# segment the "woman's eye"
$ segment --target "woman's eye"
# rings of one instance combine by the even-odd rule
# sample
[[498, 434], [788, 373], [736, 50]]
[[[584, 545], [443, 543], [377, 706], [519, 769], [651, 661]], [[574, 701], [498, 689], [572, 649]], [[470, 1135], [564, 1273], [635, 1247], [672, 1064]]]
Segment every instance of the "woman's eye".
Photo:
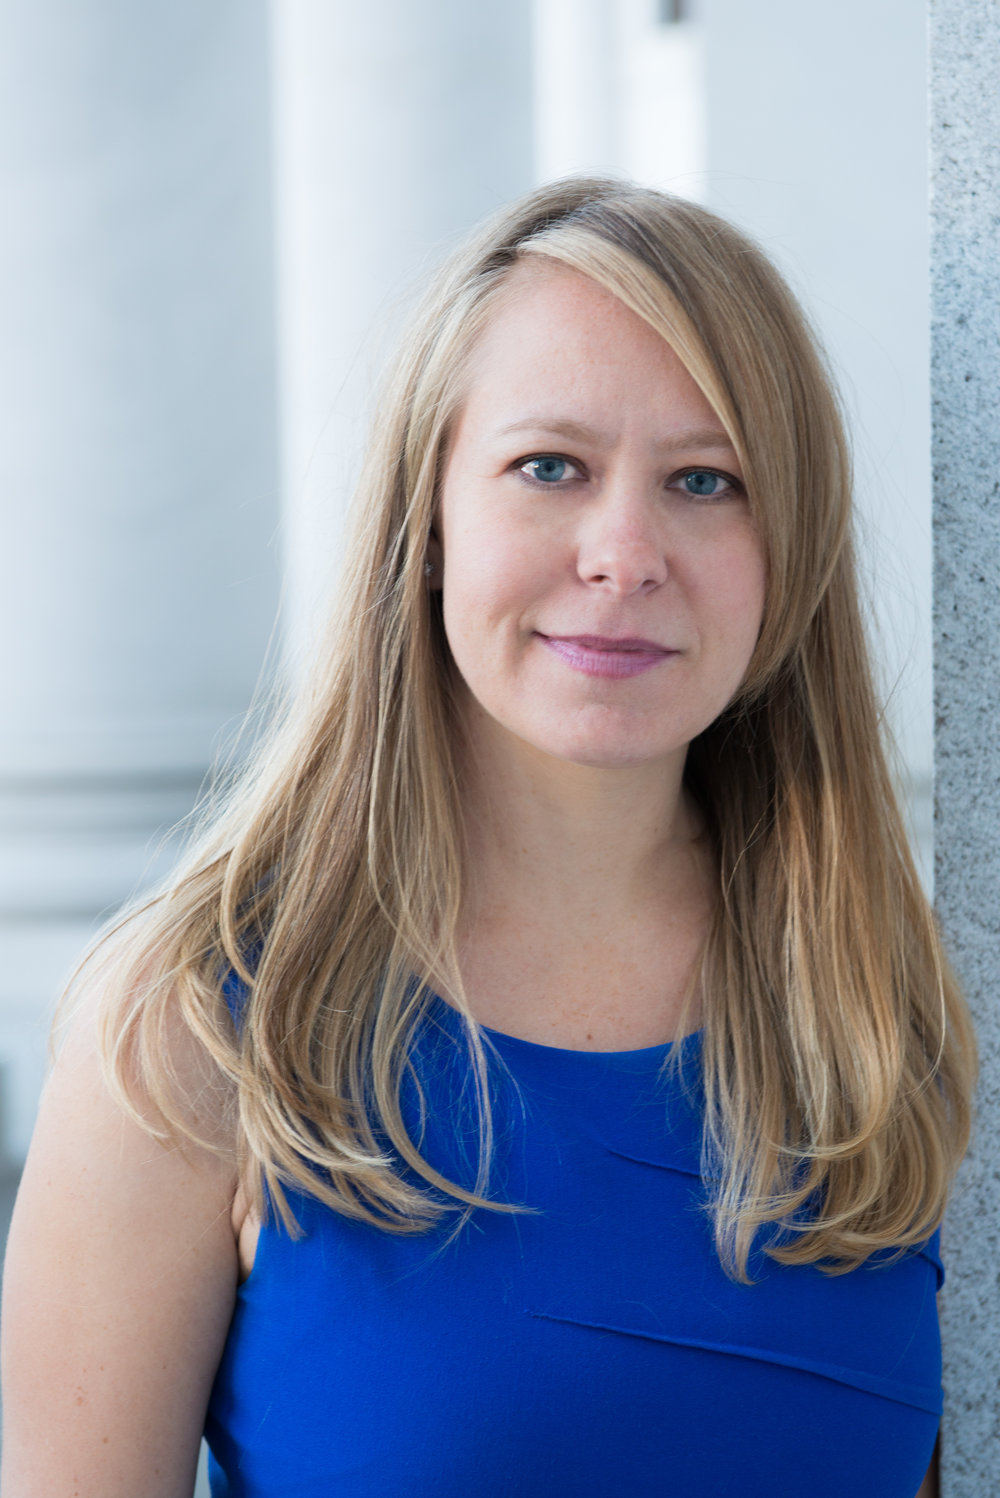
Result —
[[556, 485], [569, 478], [580, 477], [580, 472], [576, 465], [564, 457], [556, 455], [543, 455], [526, 460], [519, 465], [519, 471], [533, 481], [547, 485]]
[[693, 497], [704, 498], [719, 498], [731, 493], [742, 493], [742, 487], [736, 480], [722, 473], [709, 469], [692, 469], [678, 477], [673, 483]]

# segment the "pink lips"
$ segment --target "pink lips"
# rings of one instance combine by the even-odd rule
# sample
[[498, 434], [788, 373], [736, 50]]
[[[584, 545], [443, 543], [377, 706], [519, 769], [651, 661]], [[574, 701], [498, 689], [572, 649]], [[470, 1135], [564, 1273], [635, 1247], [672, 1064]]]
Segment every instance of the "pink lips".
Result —
[[624, 678], [642, 674], [677, 653], [647, 640], [629, 637], [617, 639], [593, 636], [554, 637], [540, 634], [539, 638], [569, 666], [587, 675], [612, 678]]

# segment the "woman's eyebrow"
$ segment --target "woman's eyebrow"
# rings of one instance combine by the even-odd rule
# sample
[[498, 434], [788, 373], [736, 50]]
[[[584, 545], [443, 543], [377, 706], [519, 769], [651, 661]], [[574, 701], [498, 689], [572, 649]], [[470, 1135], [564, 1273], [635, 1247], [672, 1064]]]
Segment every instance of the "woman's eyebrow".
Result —
[[[608, 447], [616, 445], [611, 436], [592, 426], [566, 419], [541, 415], [527, 417], [498, 429], [498, 437], [529, 431], [563, 436], [571, 440], [589, 442]], [[721, 427], [700, 427], [678, 430], [654, 445], [664, 452], [692, 449], [706, 449], [734, 453], [732, 440]]]

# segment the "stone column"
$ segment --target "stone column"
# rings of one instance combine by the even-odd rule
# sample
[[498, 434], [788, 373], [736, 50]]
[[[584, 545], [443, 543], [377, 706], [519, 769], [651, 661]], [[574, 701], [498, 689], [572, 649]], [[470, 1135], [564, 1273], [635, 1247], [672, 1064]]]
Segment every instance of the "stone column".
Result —
[[267, 17], [264, 0], [129, 5], [117, 0], [7, 0], [0, 11], [0, 190], [5, 212], [0, 245], [0, 496], [4, 517], [0, 566], [0, 1054], [5, 1086], [4, 1143], [15, 1157], [24, 1152], [44, 1061], [48, 1014], [62, 978], [96, 923], [157, 868], [153, 835], [189, 811], [219, 737], [247, 705], [268, 639], [276, 596], [276, 565], [269, 549], [277, 517], [268, 116]]
[[274, 73], [283, 491], [286, 556], [286, 626], [293, 653], [307, 652], [315, 622], [336, 579], [345, 503], [351, 493], [366, 429], [372, 383], [412, 288], [479, 217], [532, 186], [530, 0], [511, 0], [502, 6], [443, 0], [417, 5], [405, 0], [274, 0], [271, 7]]
[[978, 1023], [982, 1068], [975, 1135], [945, 1227], [948, 1279], [943, 1298], [946, 1402], [942, 1444], [943, 1498], [983, 1498], [1000, 1486], [1000, 373], [1000, 5], [996, 0], [931, 0], [932, 301], [935, 755], [935, 890], [942, 927]]

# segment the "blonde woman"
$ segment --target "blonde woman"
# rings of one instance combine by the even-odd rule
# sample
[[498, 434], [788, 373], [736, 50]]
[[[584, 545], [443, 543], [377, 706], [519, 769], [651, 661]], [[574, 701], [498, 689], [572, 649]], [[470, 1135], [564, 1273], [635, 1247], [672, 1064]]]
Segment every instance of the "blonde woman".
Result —
[[851, 559], [848, 456], [827, 374], [788, 290], [758, 250], [724, 222], [691, 204], [610, 180], [572, 180], [542, 189], [490, 223], [439, 276], [387, 386], [361, 484], [339, 615], [305, 690], [169, 888], [109, 935], [90, 961], [72, 1028], [49, 1082], [12, 1229], [5, 1300], [4, 1498], [180, 1498], [189, 1495], [203, 1429], [219, 1498], [652, 1494], [904, 1498], [926, 1492], [940, 1406], [938, 1223], [967, 1132], [974, 1043], [912, 864], [884, 756]]

